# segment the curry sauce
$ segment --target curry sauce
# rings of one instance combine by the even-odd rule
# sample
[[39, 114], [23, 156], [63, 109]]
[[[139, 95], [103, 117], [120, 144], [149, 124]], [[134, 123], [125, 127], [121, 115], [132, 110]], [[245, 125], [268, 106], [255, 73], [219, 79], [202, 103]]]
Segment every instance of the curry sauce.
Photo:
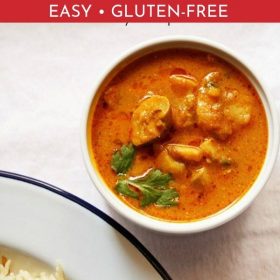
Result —
[[[257, 92], [244, 75], [231, 65], [217, 57], [207, 53], [191, 50], [171, 49], [147, 55], [131, 63], [109, 81], [104, 90], [97, 94], [89, 121], [90, 146], [95, 164], [101, 176], [108, 186], [122, 201], [141, 213], [160, 219], [175, 221], [191, 221], [203, 218], [216, 213], [236, 201], [252, 186], [262, 167], [267, 150], [268, 130], [265, 111]], [[115, 187], [119, 177], [111, 166], [112, 155], [124, 145], [133, 143], [136, 152], [133, 163], [126, 176], [140, 176], [155, 168], [172, 175], [169, 186], [178, 193], [177, 204], [172, 206], [162, 208], [154, 203], [142, 207], [139, 199], [120, 194]]]

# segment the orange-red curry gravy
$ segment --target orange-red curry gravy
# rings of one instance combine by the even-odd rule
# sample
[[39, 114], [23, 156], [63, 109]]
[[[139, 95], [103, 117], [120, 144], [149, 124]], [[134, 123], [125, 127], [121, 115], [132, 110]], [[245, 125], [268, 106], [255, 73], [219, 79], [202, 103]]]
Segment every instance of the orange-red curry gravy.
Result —
[[[241, 197], [255, 181], [262, 167], [266, 154], [268, 138], [268, 130], [266, 117], [263, 105], [256, 91], [243, 74], [226, 62], [212, 55], [199, 51], [171, 49], [147, 55], [133, 62], [111, 80], [103, 91], [99, 93], [89, 121], [90, 147], [98, 170], [107, 185], [122, 201], [141, 213], [160, 219], [175, 221], [191, 221], [209, 216], [221, 210]], [[138, 198], [129, 197], [119, 193], [115, 188], [118, 176], [111, 166], [112, 155], [123, 146], [130, 143], [134, 145], [136, 156], [126, 176], [140, 176], [152, 169], [158, 169], [165, 174], [171, 174], [173, 179], [169, 184], [169, 188], [173, 188], [178, 192], [177, 205], [166, 207], [158, 206], [154, 202], [143, 208], [140, 204], [142, 194], [132, 186], [128, 187], [139, 194]]]

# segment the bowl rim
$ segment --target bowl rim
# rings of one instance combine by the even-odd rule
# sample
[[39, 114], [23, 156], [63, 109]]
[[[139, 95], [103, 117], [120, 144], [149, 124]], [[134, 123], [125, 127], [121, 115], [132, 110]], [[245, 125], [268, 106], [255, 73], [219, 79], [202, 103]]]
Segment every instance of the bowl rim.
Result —
[[[170, 36], [160, 37], [142, 42], [129, 49], [121, 54], [112, 62], [107, 65], [106, 69], [101, 73], [96, 81], [92, 92], [87, 100], [83, 116], [81, 128], [81, 145], [84, 161], [89, 175], [93, 183], [97, 189], [113, 209], [115, 209], [118, 213], [134, 223], [149, 229], [163, 233], [180, 234], [188, 234], [205, 231], [219, 226], [231, 220], [241, 214], [253, 201], [263, 188], [269, 178], [272, 171], [278, 154], [279, 138], [279, 132], [278, 117], [275, 105], [263, 81], [255, 73], [246, 61], [230, 49], [222, 44], [200, 37], [182, 35], [184, 36]], [[262, 101], [266, 113], [268, 128], [268, 142], [267, 151], [264, 163], [260, 172], [257, 178], [253, 184], [240, 199], [215, 214], [196, 221], [186, 222], [176, 222], [160, 220], [140, 213], [130, 207], [120, 200], [106, 185], [101, 176], [92, 164], [88, 149], [88, 119], [90, 112], [92, 103], [99, 88], [109, 74], [121, 63], [127, 59], [136, 55], [139, 51], [163, 45], [171, 45], [176, 43], [200, 45], [206, 48], [210, 48], [211, 52], [221, 57], [225, 60], [230, 59], [235, 63], [238, 64], [237, 68], [244, 73], [255, 87]]]

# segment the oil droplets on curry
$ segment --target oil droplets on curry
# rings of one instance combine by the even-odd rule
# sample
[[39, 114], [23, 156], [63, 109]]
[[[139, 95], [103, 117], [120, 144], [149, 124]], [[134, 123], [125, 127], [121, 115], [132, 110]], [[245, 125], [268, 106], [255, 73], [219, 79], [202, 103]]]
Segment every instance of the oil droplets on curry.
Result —
[[207, 53], [184, 49], [171, 49], [147, 55], [131, 63], [115, 76], [97, 96], [92, 106], [88, 127], [93, 162], [109, 188], [123, 201], [137, 211], [155, 218], [173, 221], [191, 221], [203, 218], [218, 212], [240, 198], [251, 186], [261, 170], [267, 150], [268, 132], [266, 116], [262, 103], [256, 91], [242, 73], [221, 59]]

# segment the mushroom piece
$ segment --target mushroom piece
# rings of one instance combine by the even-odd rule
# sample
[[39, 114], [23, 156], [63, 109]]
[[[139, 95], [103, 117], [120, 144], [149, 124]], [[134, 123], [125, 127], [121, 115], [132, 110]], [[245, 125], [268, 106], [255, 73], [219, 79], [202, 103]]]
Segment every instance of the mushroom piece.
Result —
[[211, 72], [205, 76], [202, 81], [202, 85], [200, 89], [201, 92], [206, 94], [212, 97], [219, 97], [221, 93], [221, 90], [219, 86], [218, 87], [218, 83], [221, 79], [221, 74], [218, 72]]
[[170, 104], [168, 98], [164, 96], [153, 95], [144, 99], [143, 99], [139, 105], [133, 113], [131, 123], [132, 128], [131, 137], [131, 141], [135, 146], [139, 146], [150, 142], [161, 137], [168, 128], [170, 123]]
[[222, 106], [221, 102], [217, 102], [207, 95], [203, 93], [198, 93], [197, 104], [196, 112], [198, 125], [204, 129], [209, 130], [216, 131], [220, 128], [223, 121]]
[[220, 72], [211, 72], [202, 79], [201, 86], [198, 91], [197, 103], [197, 107], [196, 111], [198, 120], [198, 124], [203, 128], [209, 130], [216, 130], [220, 128], [223, 119], [222, 112], [222, 104], [219, 99], [220, 95], [220, 89], [217, 84], [220, 79]]
[[177, 129], [191, 127], [195, 122], [196, 118], [195, 114], [196, 98], [194, 94], [190, 93], [189, 92], [179, 103], [172, 106], [172, 121], [174, 125]]
[[252, 105], [250, 99], [250, 97], [243, 94], [240, 94], [239, 91], [235, 90], [228, 90], [223, 93], [222, 99], [224, 104], [223, 114], [225, 118], [225, 119], [231, 126], [233, 130], [235, 130], [246, 125], [250, 122], [251, 118]]
[[204, 155], [214, 161], [218, 160], [220, 156], [220, 150], [221, 150], [218, 144], [211, 138], [207, 138], [209, 139], [205, 139], [200, 146], [201, 150], [203, 151]]
[[247, 105], [235, 104], [231, 104], [233, 105], [226, 106], [224, 110], [224, 114], [227, 119], [231, 121], [238, 126], [239, 125], [244, 125], [248, 124], [251, 118], [251, 107]]
[[202, 150], [198, 147], [194, 146], [179, 144], [169, 144], [165, 146], [168, 152], [175, 160], [182, 161], [193, 161], [198, 162], [202, 160], [203, 154]]
[[204, 140], [200, 147], [203, 152], [203, 153], [208, 159], [208, 160], [220, 163], [222, 166], [226, 167], [231, 165], [232, 163], [232, 159], [228, 156], [227, 156], [225, 152], [221, 147], [214, 139], [210, 138]]
[[207, 167], [201, 167], [193, 172], [191, 178], [191, 182], [193, 185], [200, 186], [204, 186], [209, 185], [210, 181], [210, 177], [208, 172], [206, 168]]
[[172, 85], [177, 86], [184, 87], [182, 88], [188, 89], [192, 89], [198, 85], [198, 82], [196, 78], [190, 75], [184, 74], [173, 74], [169, 76], [169, 79]]
[[186, 169], [185, 164], [181, 162], [177, 161], [172, 157], [171, 157], [166, 149], [164, 149], [157, 157], [155, 162], [157, 167], [161, 170], [168, 173], [177, 174], [183, 173]]
[[204, 77], [201, 83], [201, 86], [198, 91], [197, 98], [197, 107], [196, 109], [198, 125], [202, 128], [213, 133], [218, 139], [224, 140], [230, 136], [235, 131], [245, 125], [248, 124], [251, 118], [251, 105], [250, 98], [243, 94], [241, 94], [236, 90], [232, 89], [222, 90], [219, 84], [221, 80], [221, 76], [219, 72], [211, 72]]

